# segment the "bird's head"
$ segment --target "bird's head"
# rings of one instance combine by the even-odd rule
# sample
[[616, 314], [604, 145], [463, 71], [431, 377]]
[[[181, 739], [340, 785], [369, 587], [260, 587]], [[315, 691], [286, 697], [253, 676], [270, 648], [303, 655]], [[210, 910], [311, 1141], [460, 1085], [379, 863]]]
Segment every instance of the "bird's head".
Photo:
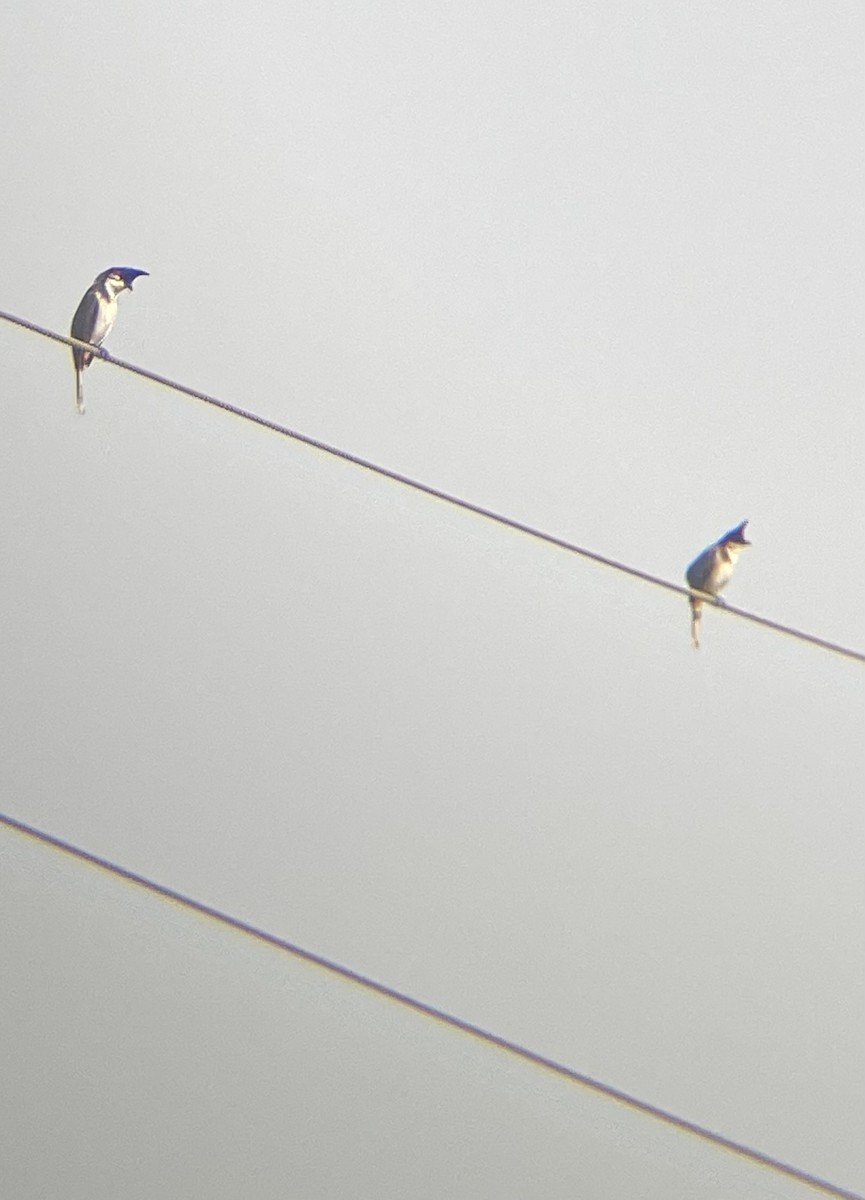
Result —
[[737, 550], [741, 550], [751, 545], [744, 535], [745, 528], [749, 522], [746, 520], [736, 527], [724, 534], [720, 541], [721, 545]]
[[132, 290], [133, 281], [140, 276], [148, 276], [148, 271], [127, 267], [112, 267], [101, 273], [96, 282], [104, 284], [115, 295], [125, 290]]

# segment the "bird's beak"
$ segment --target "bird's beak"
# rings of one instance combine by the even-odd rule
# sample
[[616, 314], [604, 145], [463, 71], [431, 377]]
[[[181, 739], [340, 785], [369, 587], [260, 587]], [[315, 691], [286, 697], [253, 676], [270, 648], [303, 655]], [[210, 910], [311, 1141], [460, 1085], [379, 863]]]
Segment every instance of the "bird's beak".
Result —
[[137, 277], [150, 275], [147, 271], [142, 270], [130, 269], [125, 273], [124, 280], [129, 291], [133, 290], [133, 282]]

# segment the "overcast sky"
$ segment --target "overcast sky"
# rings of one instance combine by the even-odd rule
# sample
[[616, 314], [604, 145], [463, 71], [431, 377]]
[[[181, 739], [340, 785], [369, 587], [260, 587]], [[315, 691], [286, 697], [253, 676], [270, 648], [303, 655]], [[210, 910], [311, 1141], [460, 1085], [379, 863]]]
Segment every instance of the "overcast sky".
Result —
[[[77, 416], [69, 350], [0, 321], [0, 657], [0, 808], [9, 813], [838, 1185], [865, 1192], [864, 668], [712, 609], [693, 651], [686, 600], [491, 524], [98, 362], [85, 374], [86, 417]], [[11, 0], [0, 45], [4, 219], [0, 307], [63, 332], [94, 275], [113, 264], [145, 268], [105, 345], [117, 355], [672, 581], [703, 547], [746, 517], [751, 541], [727, 592], [731, 603], [863, 650], [865, 23], [861, 3], [604, 2], [264, 5], [102, 3], [81, 9]], [[15, 1200], [181, 1197], [670, 1198], [802, 1197], [801, 1189], [0, 829], [0, 1161]]]

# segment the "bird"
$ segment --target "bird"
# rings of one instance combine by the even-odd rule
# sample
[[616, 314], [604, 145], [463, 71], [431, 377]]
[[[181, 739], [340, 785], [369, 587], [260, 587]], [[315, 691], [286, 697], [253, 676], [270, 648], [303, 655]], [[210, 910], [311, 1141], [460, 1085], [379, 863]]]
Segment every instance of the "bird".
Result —
[[[71, 337], [100, 346], [112, 327], [117, 316], [117, 296], [125, 290], [132, 290], [132, 283], [137, 277], [149, 275], [148, 271], [127, 267], [112, 267], [100, 273], [84, 294], [73, 317], [70, 332]], [[82, 384], [82, 373], [94, 357], [92, 352], [76, 346], [72, 350], [76, 379], [76, 403], [79, 414], [85, 414]]]
[[[690, 588], [711, 598], [718, 603], [723, 603], [718, 594], [729, 582], [740, 553], [751, 544], [743, 534], [749, 521], [746, 520], [726, 533], [715, 543], [705, 549], [687, 568], [686, 579]], [[704, 600], [693, 594], [689, 598], [692, 616], [691, 627], [692, 644], [699, 649], [699, 628]]]

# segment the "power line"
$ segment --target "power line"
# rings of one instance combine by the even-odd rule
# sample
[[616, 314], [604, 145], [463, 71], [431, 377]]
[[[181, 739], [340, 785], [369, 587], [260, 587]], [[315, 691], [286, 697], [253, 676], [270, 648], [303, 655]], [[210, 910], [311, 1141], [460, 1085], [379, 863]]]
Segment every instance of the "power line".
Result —
[[[176, 392], [198, 400], [281, 435], [473, 514], [641, 581], [685, 597], [691, 594], [689, 588], [583, 547], [518, 520], [298, 431], [270, 419], [126, 361], [115, 358], [102, 348], [55, 332], [12, 314], [0, 311], [0, 318], [31, 332], [64, 344], [89, 349], [93, 354], [114, 366]], [[865, 653], [749, 611], [730, 605], [715, 597], [705, 595], [704, 601], [731, 615], [855, 661], [865, 663]]]
[[450, 1013], [216, 908], [1, 812], [0, 824], [16, 832], [204, 917], [279, 951], [287, 954], [435, 1021], [649, 1117], [828, 1195], [848, 1200], [865, 1200], [863, 1196], [752, 1148], [623, 1091]]
[[[0, 824], [223, 925], [481, 1041], [634, 1110], [829, 1195], [849, 1200], [865, 1200], [861, 1195], [845, 1189], [613, 1087], [485, 1029], [221, 911], [0, 812]], [[36, 334], [67, 345], [89, 349], [96, 356], [121, 369], [216, 408], [434, 498], [598, 564], [687, 598], [689, 589], [579, 545], [381, 465], [218, 398], [113, 356], [103, 349], [53, 331], [1, 310], [0, 318]], [[708, 597], [706, 601], [737, 617], [865, 664], [865, 653]]]

